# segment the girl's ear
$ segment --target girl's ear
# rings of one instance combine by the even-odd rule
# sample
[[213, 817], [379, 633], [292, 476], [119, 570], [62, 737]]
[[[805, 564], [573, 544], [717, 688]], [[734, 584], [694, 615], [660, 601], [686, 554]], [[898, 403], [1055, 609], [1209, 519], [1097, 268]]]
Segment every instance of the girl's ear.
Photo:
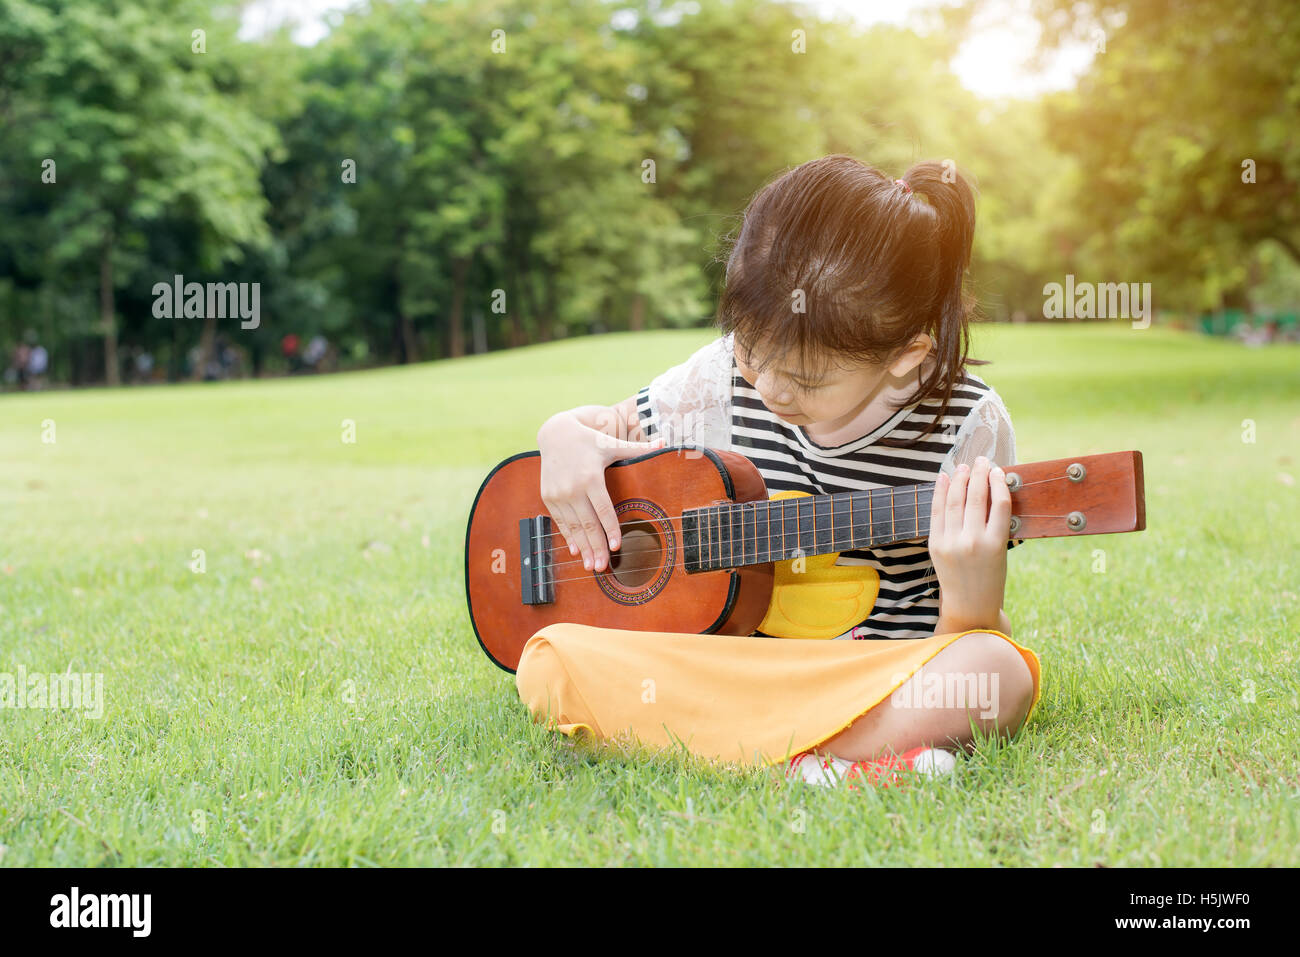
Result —
[[920, 366], [927, 356], [935, 350], [937, 344], [930, 334], [918, 334], [890, 365], [889, 370], [890, 374], [898, 378], [904, 377], [914, 369]]

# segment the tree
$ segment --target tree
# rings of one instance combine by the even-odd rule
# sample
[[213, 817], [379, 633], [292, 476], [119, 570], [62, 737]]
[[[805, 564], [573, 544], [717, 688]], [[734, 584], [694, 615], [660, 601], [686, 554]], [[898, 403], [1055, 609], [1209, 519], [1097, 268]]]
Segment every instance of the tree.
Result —
[[[204, 3], [149, 0], [96, 4], [0, 0], [0, 61], [22, 65], [5, 73], [4, 190], [25, 187], [36, 200], [21, 218], [8, 224], [6, 241], [40, 247], [47, 282], [94, 273], [107, 383], [119, 382], [117, 292], [126, 282], [152, 282], [171, 277], [142, 275], [149, 231], [169, 217], [185, 218], [197, 237], [198, 269], [209, 270], [241, 255], [241, 245], [266, 242], [265, 203], [257, 176], [266, 151], [275, 143], [275, 129], [254, 116], [232, 93], [237, 62], [227, 51], [237, 48], [234, 22], [219, 20]], [[54, 170], [54, 181], [41, 183], [43, 169]]]
[[1272, 242], [1300, 265], [1300, 117], [1300, 18], [1293, 0], [1186, 0], [1175, 5], [1159, 0], [1036, 0], [1049, 45], [1070, 37], [1092, 40], [1099, 48], [1092, 69], [1082, 78], [1076, 91], [1055, 100], [1049, 115], [1049, 135], [1087, 171], [1079, 201], [1083, 215], [1084, 253], [1110, 269], [1138, 273], [1158, 283], [1167, 305], [1242, 304], [1253, 254], [1262, 243]]

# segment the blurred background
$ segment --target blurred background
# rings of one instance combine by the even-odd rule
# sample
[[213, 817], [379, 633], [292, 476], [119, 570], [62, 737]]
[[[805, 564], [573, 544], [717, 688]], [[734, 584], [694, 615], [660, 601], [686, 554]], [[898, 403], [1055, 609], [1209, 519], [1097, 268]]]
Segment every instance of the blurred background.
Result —
[[[755, 191], [788, 168], [826, 153], [847, 152], [897, 177], [917, 159], [952, 159], [980, 188], [973, 283], [984, 317], [1001, 322], [1049, 322], [1043, 287], [1051, 282], [1150, 283], [1158, 324], [1286, 348], [1300, 336], [1300, 7], [1292, 0], [993, 0], [945, 5], [757, 0], [497, 0], [207, 3], [184, 0], [0, 0], [0, 359], [6, 390], [285, 375], [447, 358], [575, 336], [709, 324], [721, 273], [719, 245]], [[257, 325], [233, 315], [172, 315], [160, 307], [156, 284], [258, 284]]]

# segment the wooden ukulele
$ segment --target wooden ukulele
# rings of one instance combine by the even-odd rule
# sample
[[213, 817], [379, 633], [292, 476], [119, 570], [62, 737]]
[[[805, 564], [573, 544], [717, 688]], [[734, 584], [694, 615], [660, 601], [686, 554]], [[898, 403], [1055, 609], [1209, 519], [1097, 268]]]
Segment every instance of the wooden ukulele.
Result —
[[[547, 624], [571, 622], [628, 630], [751, 635], [765, 618], [773, 590], [773, 562], [928, 538], [934, 482], [831, 493], [772, 501], [757, 466], [738, 453], [682, 444], [616, 462], [605, 470], [606, 485], [623, 533], [620, 545], [604, 571], [586, 570], [551, 521], [540, 495], [540, 451], [523, 452], [503, 461], [484, 479], [471, 508], [465, 542], [465, 586], [471, 621], [482, 649], [500, 667], [513, 673], [528, 639]], [[1023, 539], [1128, 532], [1146, 528], [1142, 456], [1137, 450], [1018, 464], [1005, 470], [1012, 501], [1011, 538]]]

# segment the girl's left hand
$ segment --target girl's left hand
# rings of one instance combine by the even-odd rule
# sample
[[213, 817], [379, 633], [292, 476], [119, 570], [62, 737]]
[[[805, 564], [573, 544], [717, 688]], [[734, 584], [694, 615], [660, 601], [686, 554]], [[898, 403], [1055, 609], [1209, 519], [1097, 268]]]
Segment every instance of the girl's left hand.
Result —
[[957, 467], [952, 479], [941, 473], [936, 481], [931, 513], [931, 526], [928, 547], [940, 585], [942, 619], [966, 627], [988, 627], [998, 623], [1004, 597], [1007, 572], [1007, 544], [1010, 534], [1011, 498], [1002, 469], [981, 455], [971, 470], [964, 464]]

